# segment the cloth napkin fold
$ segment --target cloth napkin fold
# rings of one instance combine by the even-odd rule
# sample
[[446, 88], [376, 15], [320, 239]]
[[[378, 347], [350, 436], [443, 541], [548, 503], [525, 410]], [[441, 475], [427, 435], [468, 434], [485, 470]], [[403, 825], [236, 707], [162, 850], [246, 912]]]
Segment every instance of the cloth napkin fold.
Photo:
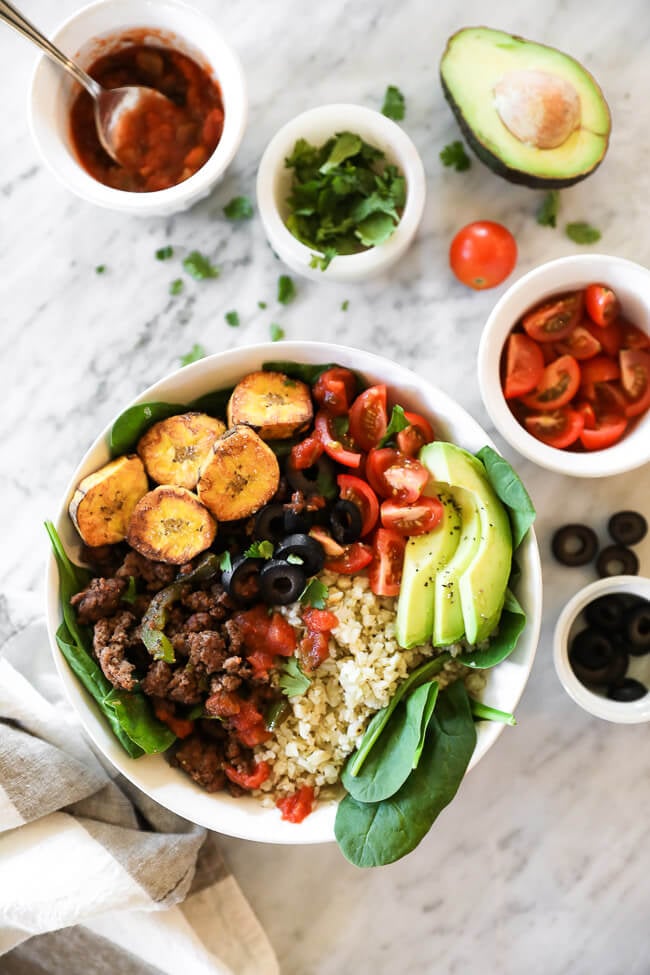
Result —
[[103, 765], [84, 737], [64, 694], [49, 652], [46, 630], [33, 595], [0, 594], [0, 971], [5, 975], [179, 975], [277, 975], [279, 970], [272, 948], [219, 851], [215, 835], [185, 821], [158, 805]]

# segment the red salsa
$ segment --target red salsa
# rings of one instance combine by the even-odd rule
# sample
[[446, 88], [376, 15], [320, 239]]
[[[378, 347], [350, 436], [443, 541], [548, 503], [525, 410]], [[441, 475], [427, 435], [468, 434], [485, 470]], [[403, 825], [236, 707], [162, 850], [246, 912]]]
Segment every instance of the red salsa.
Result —
[[88, 173], [100, 182], [113, 188], [135, 192], [147, 192], [166, 189], [187, 179], [203, 166], [215, 149], [222, 135], [224, 120], [224, 109], [218, 82], [194, 60], [176, 50], [144, 44], [133, 44], [118, 51], [100, 56], [90, 67], [89, 72], [99, 83], [108, 88], [136, 85], [152, 88], [167, 96], [171, 103], [155, 98], [144, 102], [141, 111], [126, 113], [119, 124], [120, 157], [129, 161], [129, 166], [117, 164], [103, 149], [96, 132], [93, 100], [85, 90], [78, 95], [71, 109], [71, 137], [79, 160]]

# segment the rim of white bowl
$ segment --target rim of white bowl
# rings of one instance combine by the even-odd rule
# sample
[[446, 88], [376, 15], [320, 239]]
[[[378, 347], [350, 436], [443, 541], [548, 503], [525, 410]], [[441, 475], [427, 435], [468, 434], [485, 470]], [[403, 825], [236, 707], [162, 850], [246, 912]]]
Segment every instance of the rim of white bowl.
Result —
[[[78, 49], [95, 38], [116, 37], [128, 30], [142, 28], [162, 31], [188, 48], [200, 53], [211, 68], [220, 87], [225, 111], [222, 137], [206, 163], [188, 179], [167, 189], [143, 193], [135, 193], [106, 186], [85, 171], [69, 147], [61, 139], [55, 124], [49, 116], [40, 116], [38, 109], [39, 86], [55, 87], [55, 97], [67, 100], [66, 87], [69, 77], [44, 54], [38, 56], [32, 75], [28, 98], [28, 121], [32, 138], [46, 166], [66, 188], [85, 200], [101, 207], [137, 215], [169, 214], [190, 205], [206, 195], [227, 169], [240, 146], [247, 122], [248, 106], [245, 77], [240, 59], [208, 13], [180, 0], [157, 0], [156, 5], [144, 0], [95, 0], [63, 20], [51, 34], [52, 41], [74, 57]], [[64, 35], [88, 21], [90, 25], [107, 11], [115, 11], [117, 23], [84, 32], [75, 45], [75, 51], [68, 51]], [[201, 28], [217, 52], [215, 57], [209, 57], [197, 36]], [[183, 20], [196, 22], [197, 30], [191, 37], [183, 30]], [[156, 23], [169, 11], [170, 18], [178, 16], [180, 25]]]
[[[360, 280], [382, 272], [399, 259], [411, 244], [421, 222], [426, 198], [426, 180], [422, 160], [412, 140], [402, 128], [393, 121], [375, 110], [351, 103], [332, 103], [310, 109], [291, 119], [276, 132], [264, 151], [258, 169], [256, 190], [259, 213], [270, 245], [293, 270], [315, 280], [350, 281]], [[314, 250], [301, 243], [287, 228], [282, 217], [279, 197], [282, 184], [289, 179], [284, 163], [299, 138], [322, 142], [341, 130], [358, 132], [361, 137], [382, 149], [391, 162], [399, 166], [406, 179], [407, 195], [403, 214], [391, 237], [382, 244], [357, 254], [334, 257], [326, 271], [309, 267]]]
[[[624, 307], [634, 306], [634, 314], [626, 316], [639, 327], [650, 333], [650, 270], [631, 260], [599, 253], [566, 256], [543, 264], [526, 273], [511, 286], [498, 301], [489, 316], [483, 329], [478, 350], [478, 375], [480, 392], [487, 412], [500, 433], [519, 453], [541, 466], [554, 472], [577, 477], [597, 477], [614, 475], [640, 467], [650, 459], [650, 412], [618, 443], [606, 449], [585, 453], [575, 453], [551, 447], [534, 438], [514, 417], [504, 397], [499, 376], [501, 354], [506, 338], [522, 314], [548, 296], [599, 281], [617, 290], [617, 286], [625, 292], [622, 301]], [[640, 293], [645, 288], [645, 300], [641, 300]]]
[[600, 596], [612, 593], [627, 593], [641, 596], [650, 600], [650, 578], [633, 575], [621, 575], [601, 579], [589, 584], [578, 591], [564, 607], [555, 626], [553, 642], [553, 656], [556, 673], [564, 689], [577, 704], [593, 716], [615, 723], [632, 724], [650, 721], [650, 691], [643, 698], [630, 702], [617, 702], [601, 696], [588, 689], [576, 676], [569, 662], [568, 643], [570, 632], [578, 616], [589, 603]]

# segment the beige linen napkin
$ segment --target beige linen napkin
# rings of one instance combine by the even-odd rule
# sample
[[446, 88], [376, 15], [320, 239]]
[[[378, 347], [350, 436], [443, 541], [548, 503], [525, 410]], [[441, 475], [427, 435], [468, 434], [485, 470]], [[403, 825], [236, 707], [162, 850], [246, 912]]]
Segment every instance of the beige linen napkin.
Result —
[[160, 807], [102, 764], [87, 743], [65, 698], [50, 655], [45, 628], [32, 595], [0, 595], [0, 971], [5, 975], [101, 975], [108, 972], [125, 975], [277, 975], [279, 968], [268, 940], [218, 850], [215, 836]]

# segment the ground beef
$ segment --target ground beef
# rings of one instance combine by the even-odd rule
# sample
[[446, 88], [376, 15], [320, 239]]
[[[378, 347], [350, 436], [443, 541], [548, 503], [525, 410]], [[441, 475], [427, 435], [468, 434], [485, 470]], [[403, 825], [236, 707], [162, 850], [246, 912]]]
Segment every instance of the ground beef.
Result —
[[207, 741], [197, 734], [193, 734], [182, 742], [174, 754], [173, 762], [189, 775], [198, 784], [208, 792], [215, 792], [220, 790], [224, 787], [226, 780], [223, 768], [224, 762], [222, 749], [218, 741], [213, 740]]
[[227, 635], [229, 648], [229, 655], [239, 657], [243, 656], [244, 643], [241, 629], [234, 619], [228, 619], [224, 625], [224, 629]]
[[228, 655], [224, 639], [218, 632], [208, 630], [197, 633], [191, 631], [187, 636], [187, 644], [189, 648], [189, 662], [196, 667], [200, 665], [208, 675], [221, 669], [224, 662]]
[[132, 576], [136, 581], [141, 580], [148, 592], [156, 592], [171, 584], [176, 577], [178, 570], [176, 566], [158, 562], [154, 562], [134, 551], [129, 551], [122, 564], [117, 570], [115, 574], [117, 578], [127, 578]]
[[167, 694], [167, 690], [173, 673], [172, 665], [162, 660], [158, 660], [152, 662], [144, 678], [141, 683], [141, 690], [147, 695], [154, 697], [165, 698]]
[[200, 703], [205, 695], [208, 684], [204, 673], [198, 668], [194, 668], [191, 664], [175, 670], [169, 683], [166, 696], [170, 699], [179, 703], [190, 705]]
[[184, 625], [185, 630], [190, 633], [198, 633], [202, 631], [215, 629], [215, 621], [208, 612], [197, 612], [188, 617]]
[[127, 546], [119, 544], [108, 544], [94, 547], [83, 545], [81, 551], [81, 559], [83, 563], [92, 567], [96, 574], [106, 576], [112, 577], [124, 558]]
[[113, 686], [129, 691], [135, 690], [136, 680], [134, 676], [135, 666], [126, 656], [128, 650], [140, 643], [137, 633], [137, 621], [134, 615], [126, 610], [110, 618], [99, 619], [95, 624], [93, 640], [94, 651], [103, 673]]
[[70, 604], [76, 609], [78, 622], [83, 625], [94, 623], [103, 618], [113, 616], [119, 609], [122, 596], [126, 589], [127, 584], [124, 580], [100, 577], [92, 579], [88, 587], [71, 597]]

